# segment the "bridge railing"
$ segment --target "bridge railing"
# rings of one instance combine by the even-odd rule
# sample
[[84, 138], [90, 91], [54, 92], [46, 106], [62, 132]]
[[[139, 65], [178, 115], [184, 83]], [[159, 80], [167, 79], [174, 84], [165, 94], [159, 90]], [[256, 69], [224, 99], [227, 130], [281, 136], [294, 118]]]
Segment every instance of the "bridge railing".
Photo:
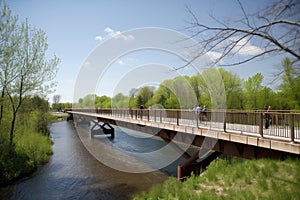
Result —
[[[126, 118], [150, 121], [161, 123], [169, 123], [177, 125], [182, 125], [207, 129], [219, 129], [225, 132], [232, 132], [240, 134], [255, 134], [258, 136], [265, 137], [267, 136], [299, 142], [300, 138], [300, 111], [290, 111], [286, 112], [282, 111], [273, 111], [266, 114], [263, 110], [257, 111], [229, 110], [209, 110], [205, 112], [198, 113], [192, 110], [162, 109], [72, 109], [72, 111], [94, 113], [120, 118]], [[270, 117], [270, 126], [267, 130], [265, 126], [267, 118], [266, 115]]]

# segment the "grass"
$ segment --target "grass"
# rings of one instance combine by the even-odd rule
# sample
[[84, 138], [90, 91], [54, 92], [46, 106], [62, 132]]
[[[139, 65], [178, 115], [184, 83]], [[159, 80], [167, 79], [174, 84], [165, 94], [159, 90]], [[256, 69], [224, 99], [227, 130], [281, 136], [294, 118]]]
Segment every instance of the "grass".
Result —
[[6, 143], [0, 145], [1, 154], [0, 155], [0, 186], [5, 186], [9, 184], [22, 177], [27, 176], [34, 172], [38, 165], [46, 163], [49, 159], [52, 154], [52, 142], [50, 138], [46, 136], [36, 132], [29, 130], [24, 129], [23, 134], [15, 138], [15, 143], [13, 147]]
[[243, 160], [235, 158], [228, 160], [219, 158], [212, 162], [206, 171], [197, 177], [193, 175], [184, 182], [178, 182], [176, 178], [174, 177], [169, 178], [164, 184], [155, 186], [148, 192], [142, 193], [133, 197], [134, 200], [143, 199], [147, 199], [151, 200], [158, 199], [267, 199], [300, 200], [300, 159], [287, 159], [283, 161], [279, 160], [264, 159], [254, 160]]
[[[23, 119], [16, 128], [15, 134], [14, 141], [12, 145], [9, 144], [9, 136], [8, 129], [4, 127], [1, 127], [0, 142], [0, 186], [5, 186], [9, 184], [22, 177], [27, 176], [34, 172], [38, 165], [46, 163], [49, 159], [52, 154], [52, 140], [48, 137], [49, 133], [46, 127], [48, 123], [48, 115], [38, 111], [34, 111], [20, 119]], [[1, 122], [4, 123], [5, 121]]]
[[53, 122], [65, 120], [67, 119], [68, 115], [67, 113], [58, 113], [52, 112], [49, 116], [48, 122], [49, 120], [49, 122]]

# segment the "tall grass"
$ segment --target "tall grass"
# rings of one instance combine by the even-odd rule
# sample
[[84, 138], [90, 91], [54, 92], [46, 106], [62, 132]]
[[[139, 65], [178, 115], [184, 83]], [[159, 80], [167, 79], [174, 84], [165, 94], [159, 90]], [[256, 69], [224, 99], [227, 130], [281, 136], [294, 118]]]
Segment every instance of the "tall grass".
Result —
[[297, 159], [287, 159], [283, 161], [279, 160], [262, 159], [258, 160], [245, 160], [234, 158], [232, 159], [217, 159], [211, 163], [207, 170], [197, 177], [193, 175], [184, 182], [179, 182], [173, 177], [166, 181], [164, 184], [156, 186], [148, 192], [133, 197], [134, 200], [141, 199], [271, 199], [296, 200], [300, 199], [300, 161]]
[[23, 153], [27, 155], [29, 159], [30, 163], [31, 161], [34, 166], [44, 163], [48, 161], [51, 154], [52, 154], [51, 141], [49, 138], [44, 136], [39, 133], [34, 132], [29, 130], [24, 130], [24, 133], [18, 137], [15, 147], [16, 153]]
[[25, 176], [33, 172], [39, 164], [42, 164], [48, 161], [50, 156], [52, 153], [52, 140], [48, 137], [47, 122], [48, 119], [47, 114], [37, 110], [35, 110], [21, 117], [20, 117], [15, 133], [14, 141], [13, 145], [9, 145], [9, 136], [8, 129], [3, 128], [7, 125], [6, 124], [4, 119], [1, 124], [0, 145], [0, 186], [5, 185], [11, 182], [20, 177]]

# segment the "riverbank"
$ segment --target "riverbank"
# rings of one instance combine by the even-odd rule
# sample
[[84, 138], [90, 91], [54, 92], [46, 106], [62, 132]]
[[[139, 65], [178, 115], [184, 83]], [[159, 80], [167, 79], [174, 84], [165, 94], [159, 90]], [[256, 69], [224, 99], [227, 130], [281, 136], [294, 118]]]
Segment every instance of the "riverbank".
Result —
[[39, 133], [24, 130], [23, 134], [16, 137], [14, 147], [6, 143], [1, 144], [0, 149], [1, 149], [0, 162], [0, 187], [4, 187], [13, 183], [19, 180], [29, 176], [36, 171], [39, 165], [42, 165], [48, 162], [53, 152], [51, 147], [53, 143], [51, 139], [47, 135], [43, 135]]
[[300, 199], [300, 159], [291, 159], [279, 160], [261, 159], [257, 160], [225, 159], [218, 159], [212, 162], [204, 173], [200, 177], [193, 176], [189, 178], [184, 182], [178, 182], [176, 178], [172, 177], [162, 184], [153, 187], [149, 192], [143, 193], [134, 197], [133, 200], [144, 199], [228, 199], [279, 199], [296, 200]]

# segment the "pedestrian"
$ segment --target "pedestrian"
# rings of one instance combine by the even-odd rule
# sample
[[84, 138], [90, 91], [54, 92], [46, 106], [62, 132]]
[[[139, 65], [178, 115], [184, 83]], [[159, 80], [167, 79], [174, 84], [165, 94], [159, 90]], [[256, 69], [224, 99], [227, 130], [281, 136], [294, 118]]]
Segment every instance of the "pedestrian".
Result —
[[270, 117], [269, 111], [271, 107], [270, 105], [265, 105], [264, 108], [265, 112], [264, 113], [265, 124], [265, 128], [268, 129], [270, 125], [271, 119], [271, 115]]
[[207, 120], [207, 110], [208, 110], [206, 105], [205, 104], [202, 110], [203, 116], [203, 118], [206, 122]]
[[197, 120], [199, 119], [201, 122], [200, 116], [201, 112], [201, 108], [199, 104], [196, 108], [196, 112]]

